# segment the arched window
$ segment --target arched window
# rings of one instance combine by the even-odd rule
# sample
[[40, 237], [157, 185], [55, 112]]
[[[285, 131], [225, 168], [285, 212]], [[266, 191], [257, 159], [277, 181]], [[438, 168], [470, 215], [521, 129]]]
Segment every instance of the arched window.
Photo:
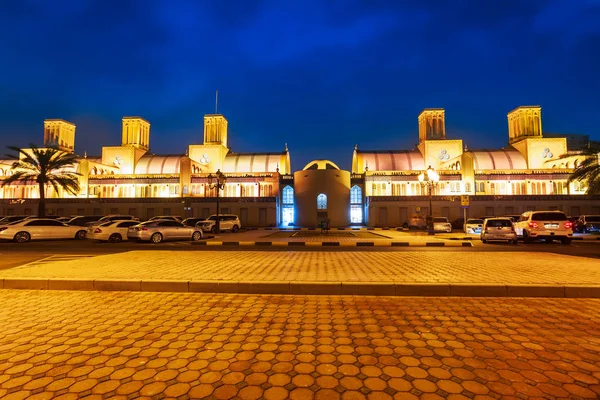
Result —
[[292, 187], [290, 186], [285, 186], [283, 189], [282, 200], [283, 204], [294, 204], [294, 191]]
[[362, 189], [357, 185], [356, 185], [351, 188], [350, 197], [351, 204], [361, 204], [362, 202]]
[[324, 194], [322, 193], [317, 196], [317, 209], [320, 210], [326, 210], [327, 208], [327, 196]]

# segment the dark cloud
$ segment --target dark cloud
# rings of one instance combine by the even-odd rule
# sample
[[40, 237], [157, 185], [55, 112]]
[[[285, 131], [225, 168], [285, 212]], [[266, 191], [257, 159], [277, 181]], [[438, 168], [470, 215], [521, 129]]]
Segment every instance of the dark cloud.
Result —
[[545, 130], [597, 134], [592, 116], [597, 112], [600, 80], [594, 78], [600, 65], [600, 11], [597, 1], [545, 0], [486, 2], [475, 0], [425, 0], [417, 2], [385, 0], [319, 0], [198, 2], [193, 0], [129, 0], [121, 1], [79, 0], [45, 1], [7, 0], [0, 3], [0, 34], [9, 40], [0, 41], [0, 139], [6, 146], [41, 142], [43, 118], [67, 118], [78, 124], [76, 148], [79, 153], [100, 154], [100, 146], [120, 143], [120, 120], [123, 115], [141, 115], [152, 121], [152, 151], [170, 153], [184, 152], [188, 144], [201, 142], [203, 114], [214, 111], [214, 90], [220, 90], [220, 109], [230, 120], [230, 144], [235, 151], [279, 151], [287, 141], [295, 168], [300, 168], [313, 158], [328, 158], [349, 169], [353, 145], [372, 149], [411, 148], [417, 140], [417, 115], [423, 107], [446, 107], [448, 134], [465, 139], [470, 147], [498, 147], [506, 144], [506, 112], [518, 105], [534, 103], [543, 105]]

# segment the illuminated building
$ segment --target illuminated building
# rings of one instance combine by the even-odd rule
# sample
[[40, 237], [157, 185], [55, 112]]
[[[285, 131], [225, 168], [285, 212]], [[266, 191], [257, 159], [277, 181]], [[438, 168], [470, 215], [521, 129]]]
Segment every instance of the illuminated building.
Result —
[[[150, 152], [150, 123], [139, 117], [123, 117], [121, 146], [105, 146], [98, 157], [79, 156], [75, 170], [80, 173], [80, 194], [73, 196], [47, 188], [47, 206], [49, 214], [76, 215], [119, 213], [135, 215], [143, 219], [156, 215], [207, 216], [216, 212], [215, 193], [208, 183], [208, 175], [220, 170], [228, 177], [221, 198], [220, 212], [238, 214], [243, 226], [316, 226], [321, 220], [330, 219], [332, 226], [361, 225], [384, 226], [401, 226], [414, 214], [428, 215], [428, 198], [417, 177], [430, 166], [438, 172], [440, 179], [433, 189], [433, 214], [455, 219], [461, 216], [461, 196], [469, 196], [469, 216], [518, 214], [531, 209], [560, 209], [571, 215], [589, 213], [600, 214], [600, 202], [585, 194], [586, 187], [578, 182], [568, 184], [567, 179], [581, 160], [578, 152], [569, 152], [566, 137], [543, 137], [541, 106], [523, 106], [508, 113], [508, 145], [501, 149], [469, 150], [461, 139], [446, 139], [445, 109], [425, 109], [418, 117], [419, 144], [412, 150], [365, 151], [356, 146], [352, 155], [352, 171], [342, 171], [330, 160], [314, 160], [300, 171], [292, 172], [287, 144], [283, 151], [271, 153], [234, 153], [227, 148], [228, 122], [222, 114], [209, 114], [204, 117], [204, 135], [202, 144], [192, 145], [183, 154], [159, 155]], [[32, 214], [39, 196], [37, 185], [14, 184], [0, 188], [1, 214]], [[52, 119], [44, 121], [44, 146], [56, 146], [62, 151], [74, 153], [75, 125], [67, 121]], [[11, 175], [12, 160], [0, 160], [0, 177]]]

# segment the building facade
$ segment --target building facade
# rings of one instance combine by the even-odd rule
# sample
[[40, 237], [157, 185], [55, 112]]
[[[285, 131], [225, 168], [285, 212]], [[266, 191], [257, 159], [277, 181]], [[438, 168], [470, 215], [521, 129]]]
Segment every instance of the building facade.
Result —
[[[227, 148], [228, 122], [222, 114], [209, 114], [204, 117], [204, 135], [202, 144], [190, 145], [183, 154], [158, 155], [150, 152], [150, 123], [139, 117], [123, 117], [121, 146], [104, 146], [99, 157], [78, 157], [74, 170], [80, 174], [80, 193], [72, 195], [48, 187], [46, 191], [48, 214], [79, 215], [116, 213], [131, 214], [144, 219], [157, 215], [208, 216], [216, 212], [216, 190], [209, 177], [220, 170], [227, 178], [224, 189], [220, 193], [220, 212], [239, 214], [242, 226], [315, 226], [328, 219], [332, 226], [364, 225], [377, 226], [402, 226], [414, 214], [428, 215], [429, 196], [417, 177], [429, 167], [434, 168], [441, 178], [433, 187], [432, 213], [454, 219], [463, 215], [462, 196], [469, 196], [468, 214], [472, 216], [511, 215], [534, 209], [560, 209], [571, 215], [590, 213], [600, 214], [600, 201], [585, 194], [587, 188], [579, 182], [567, 183], [569, 176], [583, 159], [577, 151], [569, 151], [566, 137], [544, 137], [542, 129], [541, 106], [522, 106], [508, 113], [508, 142], [505, 148], [471, 150], [459, 139], [446, 139], [445, 109], [425, 109], [418, 117], [419, 144], [413, 149], [365, 151], [356, 146], [352, 155], [352, 171], [343, 171], [329, 160], [314, 160], [300, 171], [292, 172], [288, 147], [273, 153], [234, 153]], [[0, 188], [1, 214], [31, 214], [39, 197], [37, 185], [17, 182]], [[44, 120], [44, 146], [54, 146], [65, 152], [74, 153], [75, 125], [62, 119]], [[12, 175], [12, 160], [0, 160], [0, 178]]]

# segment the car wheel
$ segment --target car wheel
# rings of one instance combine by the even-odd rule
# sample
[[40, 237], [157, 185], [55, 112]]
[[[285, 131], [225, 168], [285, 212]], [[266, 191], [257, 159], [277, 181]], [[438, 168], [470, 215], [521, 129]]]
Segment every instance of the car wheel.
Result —
[[484, 239], [480, 240], [483, 241], [481, 242], [485, 244], [488, 243], [488, 241]]
[[118, 233], [114, 233], [108, 238], [109, 242], [116, 243], [118, 243], [122, 241], [122, 236]]
[[524, 243], [531, 243], [532, 241], [528, 234], [526, 230], [523, 230], [523, 239]]
[[240, 228], [236, 225], [234, 225], [231, 230], [233, 233], [237, 232], [239, 229]]
[[516, 240], [512, 240], [511, 242], [513, 245], [517, 245], [518, 243], [519, 242], [515, 239]]
[[21, 243], [25, 243], [30, 241], [31, 237], [31, 235], [27, 232], [19, 232], [15, 234], [14, 239], [16, 242]]
[[202, 233], [199, 231], [195, 231], [192, 236], [192, 240], [194, 241], [198, 241], [202, 239]]
[[162, 242], [163, 238], [161, 234], [159, 233], [154, 233], [151, 237], [151, 242], [157, 244], [161, 242]]
[[561, 243], [567, 245], [571, 244], [571, 239], [569, 238], [562, 238], [561, 241]]
[[211, 233], [216, 234], [217, 232], [217, 230], [216, 225], [211, 228]]
[[82, 240], [86, 238], [86, 231], [84, 230], [80, 230], [79, 232], [78, 230], [75, 236], [75, 239], [78, 240]]

